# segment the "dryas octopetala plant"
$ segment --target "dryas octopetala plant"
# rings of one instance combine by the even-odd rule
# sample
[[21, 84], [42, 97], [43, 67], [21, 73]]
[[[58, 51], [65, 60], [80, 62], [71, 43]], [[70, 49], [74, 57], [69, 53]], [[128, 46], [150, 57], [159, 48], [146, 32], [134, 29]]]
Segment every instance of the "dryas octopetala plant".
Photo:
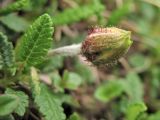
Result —
[[1, 63], [3, 63], [1, 69], [5, 69], [6, 71], [5, 63], [9, 64], [8, 63], [8, 61], [4, 61], [9, 59], [9, 63], [13, 65], [12, 66], [7, 69], [11, 69], [12, 72], [15, 71], [14, 73], [18, 73], [18, 71], [23, 71], [24, 68], [38, 65], [43, 62], [43, 61], [46, 57], [46, 55], [50, 56], [59, 55], [65, 55], [69, 56], [78, 55], [80, 54], [86, 57], [88, 61], [89, 61], [94, 64], [92, 65], [101, 66], [106, 65], [114, 63], [127, 52], [132, 43], [131, 39], [130, 41], [131, 32], [125, 30], [119, 29], [115, 27], [99, 28], [98, 27], [92, 28], [82, 43], [62, 47], [50, 50], [50, 49], [52, 42], [52, 35], [54, 30], [53, 26], [53, 22], [51, 18], [48, 14], [43, 14], [45, 15], [40, 16], [28, 29], [25, 33], [17, 43], [15, 50], [15, 52], [12, 47], [7, 48], [8, 44], [11, 44], [3, 34], [1, 32], [0, 37], [1, 41], [8, 41], [0, 44], [2, 45], [0, 46], [6, 47], [0, 51], [1, 53], [0, 57], [2, 57]]
[[[41, 79], [37, 69], [34, 67], [38, 67], [39, 64], [43, 62], [46, 57], [46, 55], [50, 56], [57, 55], [68, 55], [68, 56], [80, 54], [86, 57], [92, 63], [97, 66], [110, 64], [115, 62], [127, 52], [132, 43], [130, 39], [131, 33], [128, 31], [122, 30], [114, 27], [106, 28], [93, 28], [86, 37], [86, 38], [82, 43], [75, 45], [67, 46], [51, 50], [50, 50], [52, 42], [52, 36], [54, 31], [53, 24], [53, 20], [48, 14], [44, 14], [36, 19], [35, 21], [28, 29], [20, 38], [16, 43], [15, 48], [13, 47], [11, 42], [8, 40], [7, 36], [0, 32], [0, 85], [4, 87], [15, 88], [16, 85], [20, 86], [24, 85], [27, 90], [29, 90], [33, 96], [34, 102], [38, 107], [37, 108], [43, 115], [46, 120], [52, 120], [53, 118], [56, 120], [65, 120], [65, 115], [62, 107], [60, 101], [58, 101], [52, 93], [50, 89], [45, 84], [41, 83]], [[28, 97], [24, 91], [20, 93], [15, 90], [7, 90], [4, 95], [1, 95], [0, 99], [1, 103], [6, 103], [0, 108], [5, 108], [5, 110], [0, 112], [0, 117], [3, 116], [11, 115], [12, 113], [16, 113], [22, 117], [25, 113], [25, 107], [29, 108], [29, 104]], [[22, 106], [23, 109], [19, 111], [19, 107], [22, 103], [18, 101], [21, 100], [21, 94], [24, 96], [25, 101], [25, 105]], [[12, 105], [12, 106], [8, 108], [8, 105]]]
[[69, 56], [81, 54], [86, 57], [88, 61], [89, 61], [95, 65], [99, 66], [104, 65], [106, 65], [114, 63], [127, 52], [130, 47], [132, 43], [131, 38], [130, 40], [131, 34], [131, 32], [114, 27], [102, 28], [94, 27], [96, 28], [92, 28], [88, 34], [88, 35], [85, 40], [81, 43], [76, 45], [67, 46], [59, 48], [52, 50], [50, 50], [48, 54], [49, 56], [57, 54], [71, 55]]

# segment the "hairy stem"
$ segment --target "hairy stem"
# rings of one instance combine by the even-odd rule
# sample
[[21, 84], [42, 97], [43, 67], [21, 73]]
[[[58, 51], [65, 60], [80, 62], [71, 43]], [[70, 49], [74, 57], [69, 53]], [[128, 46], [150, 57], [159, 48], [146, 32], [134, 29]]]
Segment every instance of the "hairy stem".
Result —
[[48, 52], [48, 56], [61, 55], [68, 56], [72, 56], [77, 55], [81, 53], [81, 48], [82, 44], [80, 43], [81, 44], [76, 44], [68, 46], [61, 47], [56, 49], [51, 50]]

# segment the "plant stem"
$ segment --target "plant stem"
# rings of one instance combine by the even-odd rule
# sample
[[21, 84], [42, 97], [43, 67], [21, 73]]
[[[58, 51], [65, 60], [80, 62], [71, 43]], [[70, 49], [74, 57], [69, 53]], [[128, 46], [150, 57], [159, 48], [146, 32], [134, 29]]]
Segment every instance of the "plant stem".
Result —
[[81, 53], [81, 48], [82, 44], [80, 43], [81, 44], [76, 44], [68, 46], [61, 47], [56, 49], [51, 50], [48, 52], [48, 56], [61, 55], [68, 56], [72, 56], [77, 55]]

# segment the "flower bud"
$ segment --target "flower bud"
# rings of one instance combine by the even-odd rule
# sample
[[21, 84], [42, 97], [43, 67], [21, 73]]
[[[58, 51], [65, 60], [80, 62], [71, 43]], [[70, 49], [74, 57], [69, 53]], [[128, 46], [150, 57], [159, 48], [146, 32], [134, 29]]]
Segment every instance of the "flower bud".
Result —
[[127, 31], [113, 27], [109, 27], [111, 28], [92, 28], [94, 29], [90, 32], [85, 41], [83, 41], [82, 46], [82, 54], [90, 61], [95, 65], [106, 65], [114, 63], [127, 52], [132, 43], [131, 39], [130, 41], [131, 33], [130, 31]]

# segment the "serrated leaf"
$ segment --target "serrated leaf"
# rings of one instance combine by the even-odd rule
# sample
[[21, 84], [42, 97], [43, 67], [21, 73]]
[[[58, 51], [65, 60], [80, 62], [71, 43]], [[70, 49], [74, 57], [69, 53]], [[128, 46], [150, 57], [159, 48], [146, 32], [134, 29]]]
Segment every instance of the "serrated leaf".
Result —
[[[16, 15], [17, 14], [9, 14], [9, 15], [1, 17], [0, 18], [1, 23], [8, 27], [8, 28], [17, 32], [22, 32], [26, 30], [29, 25], [29, 24], [25, 19], [21, 17]], [[18, 22], [18, 26], [17, 24]]]
[[4, 116], [8, 115], [14, 111], [18, 105], [19, 101], [17, 97], [14, 95], [0, 95], [0, 116]]
[[22, 10], [24, 8], [26, 7], [24, 6], [27, 6], [29, 1], [27, 0], [19, 0], [9, 5], [4, 8], [0, 9], [0, 15], [3, 15], [8, 14], [12, 12]]
[[28, 102], [28, 97], [24, 92], [20, 91], [15, 91], [11, 89], [8, 88], [5, 92], [7, 94], [12, 94], [18, 97], [19, 98], [19, 102], [17, 108], [13, 111], [16, 113], [21, 116], [23, 116], [26, 110], [26, 106], [27, 108], [29, 103]]
[[52, 42], [52, 34], [53, 32], [52, 21], [49, 15], [47, 14], [45, 14], [41, 16], [32, 24], [34, 25], [31, 25], [22, 38], [16, 48], [16, 56], [17, 60], [22, 62], [24, 65], [33, 66], [41, 63], [44, 59], [47, 54], [48, 51], [51, 46]]
[[46, 120], [65, 120], [65, 116], [63, 112], [63, 108], [62, 108], [60, 103], [50, 90], [48, 90], [48, 88], [43, 84], [41, 84], [40, 86], [41, 90], [39, 95], [38, 93], [35, 97], [35, 102], [39, 108], [40, 112], [44, 115], [45, 119]]
[[53, 94], [50, 90], [48, 90], [47, 86], [43, 85], [45, 84], [40, 84], [39, 81], [38, 73], [37, 73], [36, 69], [32, 67], [31, 70], [31, 77], [32, 79], [31, 84], [33, 95], [35, 99], [36, 100], [34, 100], [37, 105], [39, 108], [40, 112], [44, 115], [45, 119], [46, 120], [64, 120], [65, 118], [65, 114], [64, 116], [63, 110], [61, 106], [61, 101], [56, 100], [59, 99], [55, 96]]
[[103, 102], [107, 102], [111, 100], [116, 97], [120, 96], [124, 90], [123, 88], [123, 84], [122, 86], [121, 81], [109, 81], [109, 82], [98, 87], [96, 91], [95, 92], [95, 97], [99, 100]]
[[12, 43], [8, 41], [7, 37], [2, 33], [0, 31], [0, 51], [1, 59], [0, 57], [1, 65], [3, 62], [3, 66], [2, 64], [3, 68], [7, 69], [5, 68], [12, 68], [14, 65], [15, 61], [13, 47]]
[[147, 110], [147, 109], [146, 105], [142, 102], [136, 102], [138, 103], [133, 103], [128, 106], [126, 113], [126, 120], [136, 120], [140, 114]]

